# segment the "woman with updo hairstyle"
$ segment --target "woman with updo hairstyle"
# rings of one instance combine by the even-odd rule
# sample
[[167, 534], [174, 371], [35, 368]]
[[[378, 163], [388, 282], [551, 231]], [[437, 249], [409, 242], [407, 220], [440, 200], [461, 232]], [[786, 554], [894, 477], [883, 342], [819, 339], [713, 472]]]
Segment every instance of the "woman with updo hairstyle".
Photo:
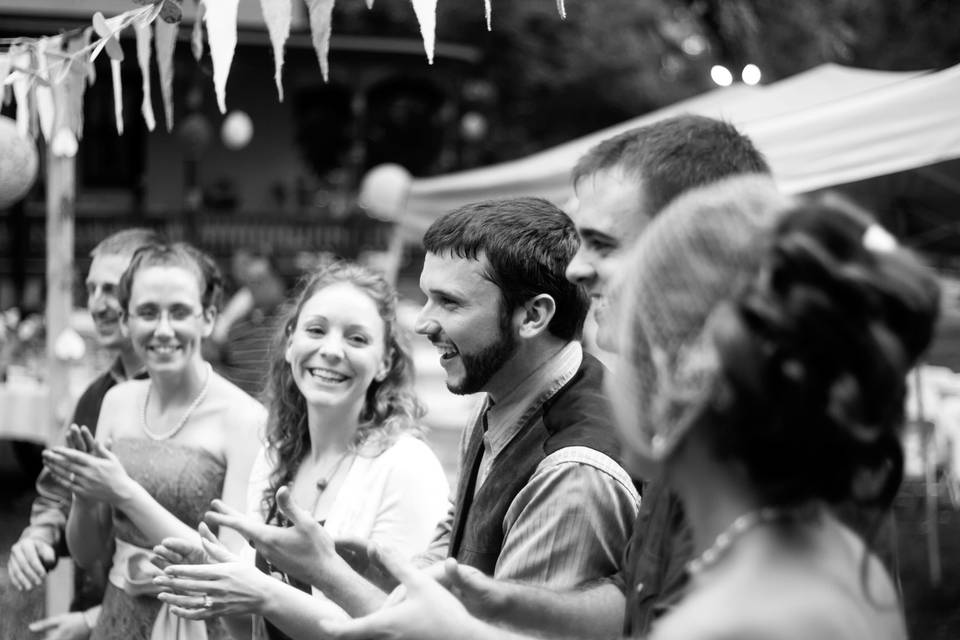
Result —
[[[266, 411], [258, 402], [214, 372], [201, 355], [201, 342], [213, 329], [222, 290], [219, 271], [208, 255], [185, 243], [148, 245], [137, 250], [118, 285], [123, 327], [150, 377], [114, 386], [104, 397], [95, 439], [85, 425], [71, 425], [67, 447], [55, 448], [46, 455], [47, 466], [72, 491], [73, 499], [66, 529], [66, 539], [73, 559], [84, 567], [112, 556], [112, 566], [99, 620], [93, 621], [91, 639], [182, 640], [226, 638], [226, 630], [216, 624], [178, 620], [156, 597], [160, 590], [152, 580], [161, 570], [152, 564], [151, 548], [172, 535], [201, 544], [196, 528], [211, 500], [218, 497], [243, 508], [247, 484], [266, 422]], [[236, 532], [224, 532], [223, 543], [236, 551], [247, 544]]]
[[652, 638], [767, 638], [902, 639], [907, 634], [896, 589], [889, 574], [862, 538], [840, 522], [833, 509], [840, 504], [881, 512], [889, 508], [902, 479], [903, 456], [900, 438], [908, 374], [930, 342], [938, 308], [939, 289], [933, 274], [870, 217], [852, 210], [816, 202], [785, 205], [770, 197], [756, 198], [754, 179], [740, 178], [682, 196], [649, 224], [625, 262], [619, 312], [623, 354], [608, 382], [620, 430], [632, 453], [635, 474], [664, 480], [680, 498], [693, 535], [693, 558], [686, 566], [689, 582], [685, 597], [654, 624]]
[[[420, 438], [422, 410], [413, 390], [413, 359], [396, 315], [397, 294], [381, 275], [354, 263], [335, 262], [308, 276], [282, 320], [273, 350], [267, 389], [269, 413], [266, 442], [254, 466], [248, 492], [248, 515], [217, 500], [206, 520], [247, 534], [253, 548], [246, 558], [222, 552], [214, 538], [206, 541], [210, 563], [197, 567], [168, 567], [174, 595], [165, 596], [185, 618], [225, 617], [236, 637], [286, 638], [288, 618], [278, 610], [316, 613], [328, 609], [343, 613], [324, 596], [318, 580], [339, 557], [333, 552], [333, 541], [367, 541], [392, 547], [408, 557], [425, 551], [449, 505], [447, 480], [438, 458]], [[270, 542], [287, 526], [306, 533], [319, 548], [292, 548]], [[176, 542], [161, 552], [169, 561], [178, 561]], [[212, 597], [211, 607], [198, 594]], [[178, 587], [185, 578], [190, 589]]]

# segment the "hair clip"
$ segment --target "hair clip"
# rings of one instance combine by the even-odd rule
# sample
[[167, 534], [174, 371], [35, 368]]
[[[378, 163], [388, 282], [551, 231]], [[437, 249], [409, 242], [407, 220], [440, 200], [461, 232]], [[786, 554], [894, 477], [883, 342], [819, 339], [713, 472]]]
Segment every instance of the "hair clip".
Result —
[[864, 247], [871, 251], [881, 253], [888, 253], [893, 251], [897, 248], [898, 244], [896, 240], [891, 234], [878, 224], [871, 224], [864, 233], [862, 239], [862, 243]]

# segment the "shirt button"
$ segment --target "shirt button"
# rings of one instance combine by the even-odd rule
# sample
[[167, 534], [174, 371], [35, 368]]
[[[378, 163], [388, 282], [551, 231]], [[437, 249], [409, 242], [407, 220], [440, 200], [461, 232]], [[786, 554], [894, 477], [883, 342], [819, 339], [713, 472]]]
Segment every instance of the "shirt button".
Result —
[[644, 584], [642, 583], [638, 583], [635, 587], [635, 592], [636, 594], [640, 594], [643, 590], [644, 588]]

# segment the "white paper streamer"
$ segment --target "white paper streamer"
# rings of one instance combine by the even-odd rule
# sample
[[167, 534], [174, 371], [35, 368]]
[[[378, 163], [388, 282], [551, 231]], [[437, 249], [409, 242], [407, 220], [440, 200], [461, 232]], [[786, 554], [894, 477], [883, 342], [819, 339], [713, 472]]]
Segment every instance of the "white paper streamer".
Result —
[[202, 0], [205, 7], [204, 20], [213, 67], [214, 85], [218, 106], [221, 113], [226, 113], [225, 95], [227, 82], [235, 51], [237, 40], [237, 16], [239, 0]]
[[329, 69], [328, 58], [332, 21], [332, 14], [335, 0], [305, 0], [308, 8], [309, 20], [311, 28], [312, 41], [317, 55], [322, 75], [325, 82], [329, 80]]
[[429, 64], [433, 64], [435, 44], [436, 10], [437, 0], [411, 0], [420, 28], [425, 50]]
[[142, 95], [141, 113], [149, 131], [153, 131], [156, 126], [155, 117], [152, 105], [150, 74], [151, 48], [152, 42], [152, 27], [149, 22], [137, 21], [134, 26], [137, 44], [137, 57], [142, 79]]
[[178, 23], [168, 23], [162, 20], [154, 21], [155, 27], [155, 49], [161, 93], [164, 106], [166, 125], [168, 132], [173, 129], [174, 116], [173, 105], [173, 81], [174, 75], [173, 58], [179, 27]]
[[110, 59], [113, 85], [114, 109], [117, 130], [119, 135], [123, 135], [124, 129], [123, 118], [122, 85], [120, 61], [115, 59]]
[[282, 103], [284, 96], [282, 82], [282, 68], [284, 61], [284, 49], [285, 43], [289, 36], [291, 23], [292, 11], [291, 0], [260, 0], [262, 11], [273, 49], [275, 64], [275, 82], [277, 87], [279, 99]]
[[[42, 135], [48, 143], [52, 141], [54, 120], [56, 114], [53, 95], [49, 85], [38, 84], [34, 87], [35, 106]], [[59, 36], [56, 42], [52, 42], [50, 38], [42, 38], [37, 41], [36, 50], [37, 65], [36, 70], [37, 75], [44, 80], [48, 80], [49, 72], [46, 53], [47, 49], [59, 50]]]

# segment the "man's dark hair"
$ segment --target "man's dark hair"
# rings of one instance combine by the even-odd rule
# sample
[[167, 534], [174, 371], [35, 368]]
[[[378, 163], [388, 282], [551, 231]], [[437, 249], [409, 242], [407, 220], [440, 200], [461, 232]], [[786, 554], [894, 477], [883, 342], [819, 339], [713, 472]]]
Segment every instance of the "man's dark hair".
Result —
[[770, 174], [770, 169], [766, 161], [750, 140], [729, 123], [707, 117], [687, 114], [669, 118], [627, 131], [599, 143], [592, 148], [577, 162], [572, 174], [574, 187], [581, 180], [607, 169], [618, 168], [626, 175], [640, 179], [646, 200], [645, 209], [653, 214], [661, 210], [678, 195], [692, 188], [713, 183], [728, 176], [754, 173]]
[[566, 279], [564, 271], [578, 249], [579, 240], [573, 223], [565, 213], [544, 199], [526, 197], [471, 203], [446, 214], [431, 224], [424, 237], [424, 247], [427, 252], [439, 255], [447, 254], [474, 260], [485, 256], [490, 266], [486, 277], [500, 289], [506, 313], [512, 311], [538, 294], [548, 294], [555, 300], [556, 312], [547, 328], [552, 335], [565, 340], [579, 339], [589, 305], [589, 300], [584, 290]]

